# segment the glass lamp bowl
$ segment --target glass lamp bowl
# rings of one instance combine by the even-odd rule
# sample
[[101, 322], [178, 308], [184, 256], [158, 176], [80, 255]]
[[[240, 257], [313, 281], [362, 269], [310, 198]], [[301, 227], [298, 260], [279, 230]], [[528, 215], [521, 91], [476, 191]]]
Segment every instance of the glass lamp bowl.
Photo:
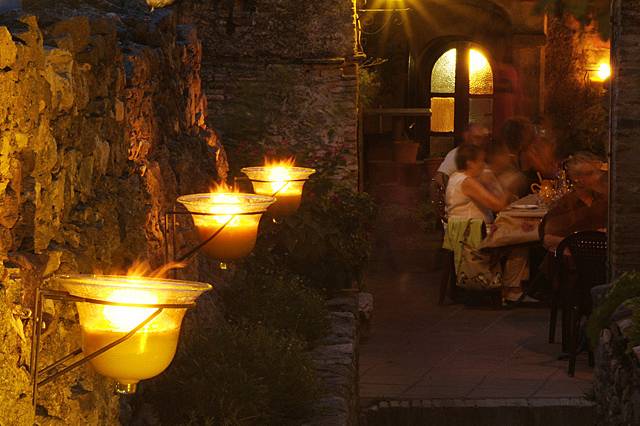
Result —
[[236, 260], [247, 256], [253, 249], [256, 243], [258, 227], [262, 215], [275, 200], [274, 197], [261, 195], [237, 193], [204, 193], [187, 195], [179, 197], [177, 201], [185, 206], [191, 214], [201, 241], [206, 241], [223, 226], [222, 231], [206, 244], [202, 249], [209, 257], [222, 261]]
[[[153, 319], [129, 338], [89, 361], [98, 373], [117, 380], [116, 391], [123, 394], [134, 393], [138, 382], [156, 376], [165, 370], [172, 361], [176, 351], [181, 324], [187, 308], [163, 308], [160, 314]], [[211, 285], [205, 283], [167, 279], [108, 275], [71, 275], [58, 277], [58, 281], [67, 292], [73, 296], [107, 302], [129, 304], [154, 305], [175, 305], [192, 304], [202, 293], [211, 289]], [[82, 350], [86, 356], [123, 337], [155, 312], [159, 307], [138, 307], [84, 302], [76, 302], [82, 333]]]
[[268, 195], [276, 197], [276, 201], [269, 209], [270, 214], [277, 217], [282, 217], [289, 216], [295, 213], [299, 207], [304, 184], [313, 173], [315, 173], [315, 169], [309, 168], [277, 165], [273, 166], [245, 167], [240, 170], [245, 174], [252, 183], [253, 188], [256, 194]]

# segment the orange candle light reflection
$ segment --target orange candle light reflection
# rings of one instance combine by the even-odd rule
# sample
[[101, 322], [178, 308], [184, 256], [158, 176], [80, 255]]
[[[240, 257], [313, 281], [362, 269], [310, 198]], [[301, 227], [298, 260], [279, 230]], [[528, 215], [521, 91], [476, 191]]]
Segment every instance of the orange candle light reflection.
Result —
[[223, 261], [233, 260], [245, 257], [253, 250], [257, 237], [257, 232], [261, 216], [276, 199], [272, 197], [250, 194], [222, 192], [221, 193], [195, 194], [178, 197], [178, 202], [182, 203], [193, 214], [192, 217], [200, 238], [204, 242], [220, 230], [220, 232], [201, 249], [212, 258]]
[[[167, 368], [175, 355], [182, 321], [186, 308], [164, 308], [161, 313], [126, 340], [89, 361], [92, 366], [98, 373], [117, 380], [116, 390], [120, 393], [134, 393], [138, 382], [158, 375]], [[62, 286], [72, 295], [84, 298], [116, 303], [153, 305], [162, 304], [192, 304], [201, 293], [212, 288], [209, 284], [194, 282], [155, 278], [120, 276], [76, 275], [59, 278]], [[86, 302], [76, 302], [82, 333], [82, 350], [86, 356], [123, 337], [157, 311], [158, 307], [138, 307], [110, 305]]]
[[276, 201], [269, 209], [269, 213], [274, 216], [279, 217], [289, 216], [296, 212], [300, 204], [304, 183], [315, 170], [310, 168], [294, 167], [293, 158], [288, 160], [272, 162], [267, 160], [265, 166], [261, 167], [247, 167], [240, 169], [251, 180], [253, 188], [256, 194], [271, 195], [275, 197]]

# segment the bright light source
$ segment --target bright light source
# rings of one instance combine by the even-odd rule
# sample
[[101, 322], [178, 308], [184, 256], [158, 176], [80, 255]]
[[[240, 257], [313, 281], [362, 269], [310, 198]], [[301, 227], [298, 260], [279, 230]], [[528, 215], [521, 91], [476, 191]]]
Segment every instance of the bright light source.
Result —
[[480, 72], [484, 72], [485, 68], [490, 68], [490, 64], [484, 55], [479, 51], [475, 49], [469, 49], [469, 71], [470, 75]]
[[608, 79], [611, 75], [611, 68], [609, 63], [605, 62], [601, 62], [598, 66], [596, 73], [596, 75], [599, 81], [604, 81]]

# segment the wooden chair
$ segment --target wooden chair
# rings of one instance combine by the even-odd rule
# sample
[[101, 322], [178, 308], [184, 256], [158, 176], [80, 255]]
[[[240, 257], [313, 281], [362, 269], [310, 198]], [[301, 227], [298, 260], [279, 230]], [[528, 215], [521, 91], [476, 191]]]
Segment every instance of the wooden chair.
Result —
[[[582, 231], [573, 234], [565, 238], [558, 246], [556, 253], [556, 258], [559, 276], [558, 301], [563, 311], [563, 342], [567, 348], [569, 356], [568, 375], [573, 376], [575, 372], [576, 358], [580, 336], [580, 325], [582, 317], [590, 315], [592, 308], [591, 288], [606, 283], [607, 233], [596, 231]], [[589, 350], [589, 365], [593, 366], [593, 354]], [[564, 254], [568, 252], [569, 256]]]
[[[443, 174], [430, 180], [429, 191], [430, 201], [444, 228], [447, 226], [446, 207], [445, 197], [446, 191], [447, 176]], [[440, 283], [439, 302], [440, 306], [444, 303], [448, 291], [451, 298], [455, 299], [455, 269], [454, 256], [452, 251], [443, 249], [443, 259], [442, 263], [444, 267]]]

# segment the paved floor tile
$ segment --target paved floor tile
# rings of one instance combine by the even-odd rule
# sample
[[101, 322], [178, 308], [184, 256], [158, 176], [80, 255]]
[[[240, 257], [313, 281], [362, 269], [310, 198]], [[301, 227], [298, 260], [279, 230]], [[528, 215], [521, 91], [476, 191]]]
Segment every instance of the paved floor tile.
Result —
[[[360, 393], [363, 398], [497, 398], [528, 398], [533, 396], [543, 398], [580, 398], [590, 386], [592, 372], [583, 356], [579, 357], [575, 379], [566, 376], [567, 361], [557, 361], [560, 345], [547, 343], [548, 309], [526, 308], [499, 310], [487, 306], [437, 305], [441, 271], [404, 261], [397, 253], [417, 253], [415, 249], [425, 249], [425, 265], [439, 258], [437, 236], [419, 235], [414, 223], [403, 223], [401, 218], [393, 221], [379, 220], [376, 231], [378, 240], [364, 282], [365, 288], [374, 295], [374, 312], [368, 339], [360, 346]], [[414, 191], [405, 189], [401, 194], [394, 194], [394, 204], [384, 204], [380, 220], [389, 216], [388, 212], [393, 210], [395, 218], [405, 212], [409, 221], [413, 220], [410, 211], [421, 196]]]

